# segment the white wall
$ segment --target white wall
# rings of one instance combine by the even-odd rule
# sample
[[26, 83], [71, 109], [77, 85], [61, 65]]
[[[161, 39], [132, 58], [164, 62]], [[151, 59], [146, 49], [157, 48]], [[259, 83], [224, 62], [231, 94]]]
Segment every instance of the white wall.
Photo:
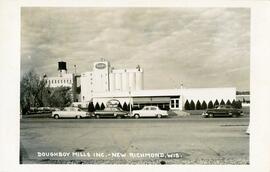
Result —
[[98, 62], [94, 63], [93, 74], [93, 91], [96, 92], [107, 92], [109, 89], [109, 63], [106, 61], [101, 61], [103, 62]]
[[81, 79], [81, 100], [82, 102], [87, 101], [89, 101], [91, 99], [93, 92], [93, 73], [91, 72], [84, 72], [86, 73], [82, 73], [81, 76], [80, 81]]
[[230, 88], [199, 88], [181, 89], [181, 93], [183, 96], [183, 101], [184, 103], [187, 99], [190, 103], [191, 100], [193, 100], [195, 104], [198, 100], [202, 103], [202, 101], [206, 101], [207, 104], [209, 101], [213, 101], [217, 100], [220, 102], [222, 99], [226, 103], [227, 100], [230, 100], [231, 102], [236, 99], [236, 88], [232, 87], [228, 87]]
[[62, 87], [60, 86], [68, 87], [72, 87], [73, 83], [73, 79], [74, 75], [72, 74], [64, 74], [60, 77], [61, 76], [57, 77], [46, 77], [45, 80], [47, 82], [46, 86], [54, 88], [57, 87]]

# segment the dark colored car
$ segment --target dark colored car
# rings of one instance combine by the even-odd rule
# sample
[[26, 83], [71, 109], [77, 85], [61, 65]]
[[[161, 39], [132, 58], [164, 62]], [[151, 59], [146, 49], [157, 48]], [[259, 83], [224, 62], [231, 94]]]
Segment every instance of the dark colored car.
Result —
[[243, 111], [240, 110], [233, 107], [229, 105], [221, 105], [217, 106], [217, 107], [213, 109], [209, 109], [206, 111], [202, 113], [202, 117], [210, 117], [223, 116], [234, 117], [238, 117], [242, 115], [243, 115]]
[[107, 107], [103, 110], [98, 110], [93, 113], [93, 115], [95, 118], [110, 117], [120, 118], [127, 117], [129, 114], [129, 112], [125, 111], [124, 112], [121, 108], [117, 107]]
[[25, 113], [30, 115], [31, 114], [40, 114], [47, 113], [51, 113], [51, 112], [56, 110], [56, 108], [48, 107], [30, 107], [30, 109]]

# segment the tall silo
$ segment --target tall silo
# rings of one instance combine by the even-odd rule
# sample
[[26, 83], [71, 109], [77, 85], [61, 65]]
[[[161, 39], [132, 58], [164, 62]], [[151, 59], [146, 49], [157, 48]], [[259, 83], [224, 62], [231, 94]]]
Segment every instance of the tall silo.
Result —
[[136, 90], [136, 72], [132, 71], [130, 71], [129, 74], [129, 86], [132, 91]]
[[122, 91], [122, 74], [117, 72], [116, 74], [115, 72], [115, 90]]
[[142, 90], [143, 88], [143, 72], [141, 69], [140, 71], [136, 71], [136, 90]]
[[129, 84], [128, 81], [129, 83], [129, 78], [128, 73], [125, 69], [123, 72], [122, 70], [122, 91], [128, 91], [129, 89]]
[[110, 91], [115, 91], [115, 73], [111, 73], [110, 72], [109, 77]]

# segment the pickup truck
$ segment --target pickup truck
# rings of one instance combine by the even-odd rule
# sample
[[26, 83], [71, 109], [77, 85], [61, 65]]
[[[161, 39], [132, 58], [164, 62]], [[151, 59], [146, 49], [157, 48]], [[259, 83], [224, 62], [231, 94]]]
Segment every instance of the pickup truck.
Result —
[[233, 107], [229, 105], [221, 105], [217, 106], [217, 107], [213, 109], [209, 109], [205, 111], [202, 113], [202, 117], [206, 118], [209, 117], [223, 116], [234, 117], [238, 117], [242, 115], [243, 115], [243, 111], [240, 110]]
[[94, 117], [98, 119], [99, 118], [106, 117], [110, 117], [121, 118], [129, 116], [129, 112], [125, 111], [124, 112], [121, 108], [117, 107], [107, 107], [103, 110], [96, 110], [93, 114]]

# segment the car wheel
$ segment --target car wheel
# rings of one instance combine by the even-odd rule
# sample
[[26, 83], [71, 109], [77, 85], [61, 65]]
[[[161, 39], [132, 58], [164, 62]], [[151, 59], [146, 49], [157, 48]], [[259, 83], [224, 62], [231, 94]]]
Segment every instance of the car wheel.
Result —
[[100, 117], [101, 116], [97, 114], [96, 116], [95, 114], [96, 119], [99, 119]]
[[138, 119], [140, 117], [139, 114], [135, 114], [134, 117], [134, 118]]
[[209, 115], [210, 118], [213, 118], [214, 116], [211, 112]]
[[159, 114], [158, 113], [157, 118], [161, 118], [162, 116], [163, 115]]
[[117, 119], [121, 119], [121, 116], [119, 115], [116, 116]]
[[238, 116], [236, 114], [232, 114], [232, 117], [235, 118]]
[[77, 115], [76, 118], [79, 119], [82, 117], [79, 115]]
[[54, 115], [54, 117], [55, 119], [59, 119], [59, 115], [55, 114], [57, 115]]

